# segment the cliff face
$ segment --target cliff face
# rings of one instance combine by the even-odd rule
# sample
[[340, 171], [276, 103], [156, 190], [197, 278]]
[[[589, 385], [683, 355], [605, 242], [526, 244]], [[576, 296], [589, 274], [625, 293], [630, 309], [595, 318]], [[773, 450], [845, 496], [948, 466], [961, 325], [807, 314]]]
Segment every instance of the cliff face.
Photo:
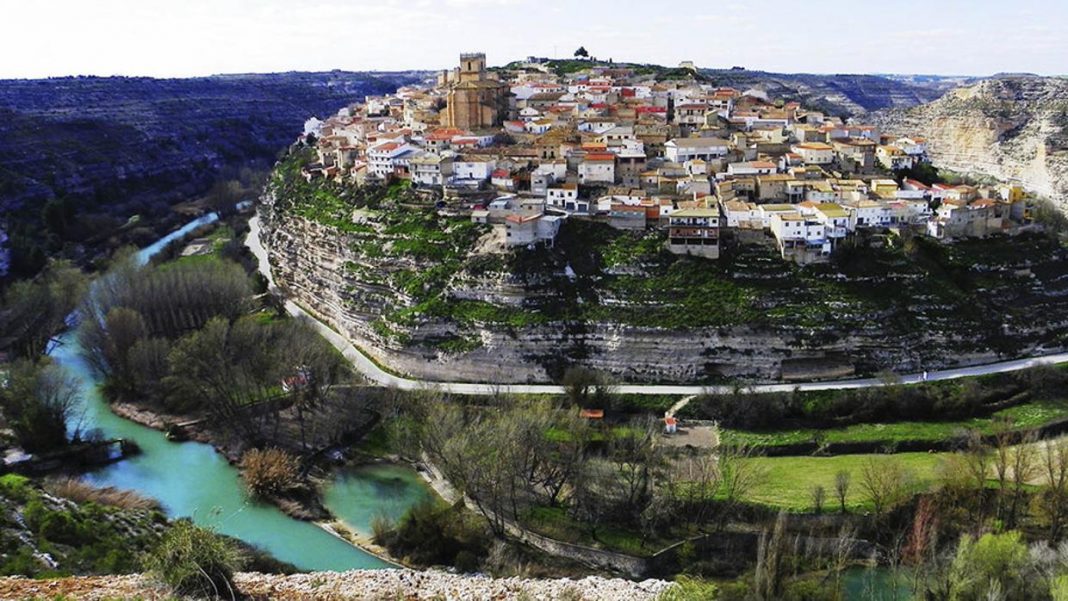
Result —
[[1022, 76], [989, 79], [972, 86], [952, 90], [939, 100], [912, 108], [874, 113], [871, 117], [886, 133], [921, 136], [927, 139], [930, 156], [936, 166], [967, 174], [986, 175], [1005, 180], [1019, 180], [1026, 187], [1052, 199], [1068, 211], [1068, 79]]
[[431, 209], [405, 204], [341, 209], [353, 217], [344, 228], [294, 204], [283, 189], [273, 185], [260, 206], [263, 235], [276, 281], [298, 300], [386, 366], [412, 377], [430, 380], [505, 382], [555, 381], [571, 365], [580, 364], [604, 371], [623, 381], [691, 383], [831, 377], [889, 369], [906, 371], [972, 364], [1058, 347], [1068, 325], [1068, 253], [1044, 236], [981, 240], [948, 248], [926, 240], [911, 241], [908, 248], [890, 248], [875, 240], [872, 246], [842, 251], [841, 263], [797, 269], [761, 246], [730, 245], [719, 262], [680, 258], [663, 252], [661, 234], [633, 235], [583, 221], [566, 222], [553, 248], [508, 251], [495, 245], [492, 232], [461, 219], [436, 216]]
[[[140, 223], [154, 225], [169, 215], [170, 205], [201, 195], [217, 180], [235, 178], [242, 169], [267, 170], [281, 149], [291, 141], [309, 116], [331, 114], [349, 102], [360, 100], [366, 95], [388, 93], [403, 85], [421, 80], [423, 73], [356, 73], [334, 72], [220, 76], [184, 79], [70, 77], [41, 80], [0, 81], [0, 229], [0, 271], [1, 280], [10, 268], [18, 276], [31, 276], [40, 268], [46, 255], [60, 254], [86, 264], [106, 243], [133, 214], [151, 218]], [[143, 243], [147, 236], [136, 236], [121, 243]]]

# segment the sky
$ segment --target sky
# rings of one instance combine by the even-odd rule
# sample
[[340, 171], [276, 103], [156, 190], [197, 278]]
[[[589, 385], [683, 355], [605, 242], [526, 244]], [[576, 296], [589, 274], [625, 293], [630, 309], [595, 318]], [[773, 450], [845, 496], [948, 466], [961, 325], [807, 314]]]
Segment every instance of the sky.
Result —
[[1068, 0], [894, 0], [801, 0], [794, 2], [710, 0], [591, 0], [575, 2], [537, 0], [0, 0], [0, 78], [30, 78], [72, 75], [131, 75], [181, 77], [213, 74], [284, 71], [437, 69], [454, 66], [461, 51], [484, 51], [491, 66], [530, 56], [568, 57], [581, 45], [597, 58], [673, 65], [689, 59], [701, 67], [741, 67], [780, 72], [845, 73], [913, 73], [955, 75], [988, 75], [1000, 72], [1031, 72], [1047, 75], [1068, 74]]

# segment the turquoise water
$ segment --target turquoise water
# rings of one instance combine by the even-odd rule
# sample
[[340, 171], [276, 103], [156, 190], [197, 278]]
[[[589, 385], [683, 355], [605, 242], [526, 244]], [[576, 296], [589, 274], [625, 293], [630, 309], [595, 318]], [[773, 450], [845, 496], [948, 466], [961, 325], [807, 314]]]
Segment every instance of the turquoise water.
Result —
[[847, 601], [910, 601], [913, 597], [906, 573], [895, 573], [886, 567], [867, 568], [857, 567], [846, 570], [843, 575], [843, 581], [844, 596]]
[[[102, 468], [87, 475], [85, 479], [99, 486], [113, 486], [134, 491], [159, 501], [170, 517], [190, 517], [197, 523], [247, 542], [303, 570], [337, 570], [390, 567], [385, 562], [347, 543], [312, 524], [290, 518], [275, 507], [250, 501], [245, 494], [237, 470], [209, 445], [193, 442], [170, 442], [159, 432], [114, 415], [98, 391], [99, 379], [84, 360], [74, 330], [59, 336], [51, 353], [52, 358], [77, 378], [82, 390], [81, 426], [83, 430], [98, 429], [108, 438], [124, 438], [136, 442], [143, 451], [140, 455]], [[397, 472], [370, 470], [366, 482], [359, 471], [344, 475], [331, 488], [330, 507], [355, 527], [362, 528], [381, 510], [393, 515], [402, 511], [426, 494], [425, 487], [414, 486], [417, 474], [392, 466]], [[214, 215], [208, 215], [193, 222], [142, 251], [139, 256], [144, 261], [172, 240], [214, 219]], [[404, 485], [390, 485], [391, 477], [403, 481]]]
[[324, 504], [339, 519], [361, 535], [368, 536], [372, 534], [371, 524], [374, 518], [380, 515], [392, 521], [398, 520], [412, 505], [431, 498], [431, 493], [419, 476], [410, 469], [394, 465], [381, 464], [349, 468], [338, 473], [334, 481], [324, 490]]

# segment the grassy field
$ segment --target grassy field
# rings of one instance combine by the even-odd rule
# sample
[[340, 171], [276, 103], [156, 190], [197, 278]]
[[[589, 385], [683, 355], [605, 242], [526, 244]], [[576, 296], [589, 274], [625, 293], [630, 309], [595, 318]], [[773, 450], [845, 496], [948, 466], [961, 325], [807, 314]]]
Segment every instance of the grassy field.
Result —
[[557, 540], [597, 547], [637, 556], [647, 556], [674, 542], [674, 539], [649, 539], [643, 545], [640, 533], [607, 525], [599, 526], [596, 530], [596, 536], [591, 536], [589, 526], [571, 517], [564, 508], [536, 507], [531, 509], [524, 523], [531, 530]]
[[861, 484], [863, 467], [871, 460], [882, 461], [898, 461], [911, 473], [916, 490], [926, 489], [935, 480], [938, 466], [947, 455], [928, 453], [903, 453], [892, 455], [850, 455], [831, 457], [759, 457], [746, 460], [765, 473], [765, 477], [746, 499], [751, 502], [799, 512], [812, 510], [812, 489], [821, 484], [827, 491], [826, 509], [833, 510], [838, 503], [834, 498], [834, 486], [836, 474], [841, 470], [851, 473], [851, 483], [847, 497], [847, 508], [854, 511], [869, 509], [869, 503]]
[[1039, 427], [1055, 420], [1068, 417], [1068, 403], [1061, 401], [1041, 401], [1025, 404], [995, 412], [992, 416], [956, 421], [936, 422], [932, 421], [859, 424], [837, 429], [803, 429], [763, 432], [726, 429], [721, 429], [721, 437], [726, 442], [760, 446], [776, 446], [809, 442], [818, 439], [826, 443], [884, 441], [891, 443], [912, 440], [922, 440], [937, 441], [952, 438], [968, 430], [976, 430], [984, 434], [993, 433], [997, 420], [1010, 420], [1014, 428], [1023, 429]]

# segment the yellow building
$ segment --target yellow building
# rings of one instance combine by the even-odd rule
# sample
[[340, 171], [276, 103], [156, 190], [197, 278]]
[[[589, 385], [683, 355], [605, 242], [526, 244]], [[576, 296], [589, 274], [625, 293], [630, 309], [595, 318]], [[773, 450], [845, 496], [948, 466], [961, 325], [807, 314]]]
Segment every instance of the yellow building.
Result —
[[477, 130], [501, 126], [508, 114], [510, 89], [506, 83], [489, 77], [485, 70], [486, 59], [484, 53], [474, 53], [460, 55], [460, 68], [449, 78], [445, 122], [446, 126], [469, 130]]

